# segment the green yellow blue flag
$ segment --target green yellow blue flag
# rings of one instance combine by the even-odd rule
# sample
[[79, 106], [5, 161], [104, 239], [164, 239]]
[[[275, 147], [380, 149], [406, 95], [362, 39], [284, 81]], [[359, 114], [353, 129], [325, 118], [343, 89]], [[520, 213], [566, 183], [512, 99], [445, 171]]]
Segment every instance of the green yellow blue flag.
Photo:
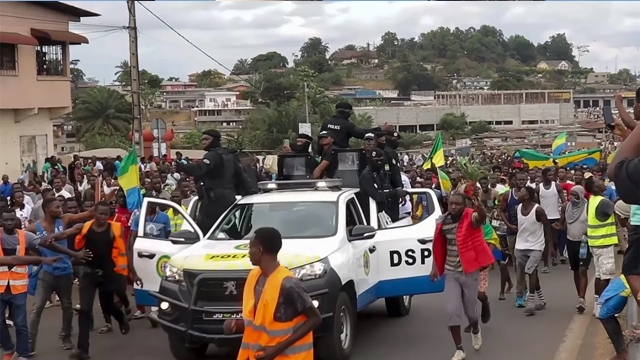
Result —
[[438, 168], [437, 168], [439, 184], [442, 192], [445, 193], [449, 194], [451, 192], [452, 186], [451, 181], [447, 174]]
[[443, 142], [441, 133], [438, 133], [434, 141], [430, 152], [423, 164], [423, 168], [426, 170], [432, 167], [432, 164], [439, 168], [445, 164], [445, 159], [444, 155]]
[[593, 167], [599, 163], [602, 155], [602, 149], [596, 149], [582, 150], [554, 157], [531, 150], [519, 150], [514, 153], [514, 158], [518, 159], [519, 158], [531, 168], [539, 168], [550, 167], [554, 165], [553, 161], [554, 159], [559, 167], [569, 167], [586, 165], [589, 167]]
[[563, 132], [556, 137], [552, 144], [552, 155], [555, 157], [559, 156], [567, 147], [567, 132]]
[[137, 153], [132, 149], [122, 161], [118, 173], [118, 182], [124, 191], [126, 196], [127, 208], [131, 211], [140, 209], [142, 205], [142, 198], [140, 182], [140, 173]]

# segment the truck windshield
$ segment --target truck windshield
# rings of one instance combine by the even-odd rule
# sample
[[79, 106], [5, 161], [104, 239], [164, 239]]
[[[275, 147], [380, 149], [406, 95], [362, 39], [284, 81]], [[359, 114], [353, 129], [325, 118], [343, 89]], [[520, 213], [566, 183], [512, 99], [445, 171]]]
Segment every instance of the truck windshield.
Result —
[[208, 238], [212, 240], [234, 240], [249, 239], [255, 230], [262, 227], [273, 227], [280, 231], [283, 239], [308, 238], [318, 238], [334, 236], [337, 232], [337, 211], [336, 204], [332, 202], [278, 202], [272, 203], [237, 204], [229, 211]]

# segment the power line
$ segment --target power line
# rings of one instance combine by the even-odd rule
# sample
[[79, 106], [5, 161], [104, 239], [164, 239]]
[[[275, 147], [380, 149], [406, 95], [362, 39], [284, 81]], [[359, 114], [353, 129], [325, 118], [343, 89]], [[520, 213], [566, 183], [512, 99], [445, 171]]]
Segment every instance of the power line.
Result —
[[[232, 70], [227, 67], [206, 52], [178, 31], [159, 16], [149, 9], [143, 2], [137, 1], [137, 3], [145, 9], [149, 13], [164, 25], [177, 35], [184, 40], [194, 48], [211, 60], [213, 61], [225, 70], [229, 72], [229, 74], [236, 77], [242, 81], [246, 82], [248, 85], [259, 91], [261, 90], [255, 85], [247, 79], [233, 73]], [[289, 105], [285, 102], [283, 105], [300, 113], [301, 115], [305, 115], [302, 110]], [[305, 93], [305, 101], [307, 100]]]

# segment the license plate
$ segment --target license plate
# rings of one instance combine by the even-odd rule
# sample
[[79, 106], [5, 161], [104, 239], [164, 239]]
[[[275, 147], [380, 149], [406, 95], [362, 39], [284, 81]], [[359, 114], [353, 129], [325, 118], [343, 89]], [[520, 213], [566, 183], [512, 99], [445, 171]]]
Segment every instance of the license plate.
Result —
[[208, 320], [218, 320], [237, 319], [242, 319], [242, 313], [204, 313], [203, 315], [203, 319]]

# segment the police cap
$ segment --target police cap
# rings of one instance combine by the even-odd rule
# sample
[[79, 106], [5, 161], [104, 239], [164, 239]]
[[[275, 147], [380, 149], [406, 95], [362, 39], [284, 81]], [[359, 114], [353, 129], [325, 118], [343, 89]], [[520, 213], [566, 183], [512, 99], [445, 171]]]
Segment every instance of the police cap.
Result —
[[318, 138], [322, 138], [333, 137], [331, 133], [328, 131], [323, 131], [318, 134]]
[[343, 102], [338, 102], [335, 107], [336, 110], [344, 110], [349, 111], [353, 110], [353, 108], [351, 104], [347, 102], [341, 101]]
[[214, 129], [210, 129], [203, 131], [203, 135], [207, 135], [214, 138], [219, 139], [221, 138], [221, 136], [220, 132]]
[[392, 137], [397, 139], [401, 139], [401, 136], [397, 131], [393, 130], [386, 133], [387, 136]]
[[363, 140], [375, 140], [376, 138], [374, 134], [372, 133], [367, 133], [363, 138]]
[[380, 158], [384, 157], [384, 151], [383, 151], [379, 149], [373, 149], [369, 152], [369, 156], [372, 158]]

